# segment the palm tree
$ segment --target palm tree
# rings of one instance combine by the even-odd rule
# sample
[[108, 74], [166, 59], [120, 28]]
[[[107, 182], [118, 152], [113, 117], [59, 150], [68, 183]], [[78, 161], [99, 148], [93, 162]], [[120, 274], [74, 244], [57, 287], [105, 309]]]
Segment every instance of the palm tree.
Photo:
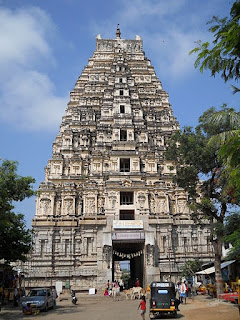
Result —
[[[218, 124], [222, 127], [222, 131], [211, 138], [208, 145], [217, 145], [219, 148], [218, 154], [225, 166], [225, 177], [228, 181], [226, 191], [233, 199], [233, 203], [239, 203], [240, 199], [240, 134], [240, 112], [236, 112], [234, 108], [226, 108], [226, 105], [223, 105], [222, 110], [214, 113], [209, 117], [209, 124]], [[229, 128], [230, 126], [231, 130], [227, 130], [224, 128]]]

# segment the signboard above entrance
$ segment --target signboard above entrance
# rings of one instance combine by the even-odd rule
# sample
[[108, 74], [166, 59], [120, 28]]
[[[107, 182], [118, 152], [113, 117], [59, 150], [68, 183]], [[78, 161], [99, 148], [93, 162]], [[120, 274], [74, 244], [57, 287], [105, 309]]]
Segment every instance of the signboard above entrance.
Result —
[[145, 239], [145, 235], [144, 231], [135, 231], [130, 232], [112, 232], [112, 240], [125, 240], [129, 241], [132, 240], [134, 241], [139, 240], [143, 240]]
[[141, 220], [113, 220], [113, 228], [116, 229], [143, 229], [143, 221]]

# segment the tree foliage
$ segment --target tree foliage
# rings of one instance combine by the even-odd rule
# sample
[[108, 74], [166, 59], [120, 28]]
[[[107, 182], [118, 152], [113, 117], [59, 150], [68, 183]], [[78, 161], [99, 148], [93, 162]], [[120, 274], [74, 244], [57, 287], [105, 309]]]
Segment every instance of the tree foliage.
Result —
[[[231, 203], [234, 199], [228, 191], [230, 191], [226, 188], [228, 183], [225, 169], [225, 165], [222, 158], [219, 153], [220, 148], [220, 144], [214, 143], [212, 139], [218, 135], [220, 135], [224, 132], [230, 132], [232, 127], [229, 121], [223, 122], [210, 121], [217, 112], [213, 107], [205, 112], [199, 119], [199, 124], [194, 131], [191, 127], [185, 127], [183, 131], [179, 131], [174, 134], [168, 142], [168, 149], [166, 153], [167, 158], [174, 161], [177, 168], [176, 182], [188, 192], [190, 200], [194, 203], [201, 193], [201, 203], [196, 204], [198, 208], [204, 207], [205, 216], [208, 216], [208, 210], [212, 210], [210, 206], [207, 205], [208, 199], [212, 198], [212, 204], [216, 204], [216, 201], [224, 203]], [[216, 220], [224, 221], [219, 215], [210, 213], [210, 216], [214, 216]], [[225, 105], [221, 108], [226, 112], [233, 109], [227, 108]], [[203, 179], [201, 186], [198, 185], [199, 181], [199, 177]], [[213, 210], [214, 213], [219, 211]]]
[[125, 269], [122, 270], [122, 275], [121, 280], [122, 278], [123, 283], [127, 283], [128, 282], [130, 278], [130, 274], [129, 270]]
[[[228, 108], [224, 104], [222, 112], [217, 112], [212, 108], [205, 112], [200, 119], [200, 123], [195, 133], [197, 138], [200, 129], [207, 143], [204, 147], [203, 153], [210, 152], [210, 159], [206, 158], [206, 166], [210, 171], [204, 172], [203, 167], [197, 174], [204, 174], [205, 178], [200, 189], [202, 193], [200, 203], [193, 201], [193, 208], [196, 212], [205, 214], [214, 223], [212, 231], [212, 238], [215, 254], [215, 268], [217, 284], [217, 294], [221, 293], [221, 270], [220, 266], [221, 258], [221, 248], [224, 226], [224, 217], [230, 204], [239, 204], [240, 198], [239, 192], [240, 178], [240, 131], [240, 121], [239, 114], [233, 108]], [[202, 73], [204, 69], [209, 69], [214, 77], [218, 72], [226, 82], [232, 79], [236, 81], [240, 78], [240, 27], [239, 23], [240, 15], [240, 0], [234, 2], [230, 11], [230, 17], [220, 18], [214, 16], [211, 21], [208, 22], [211, 26], [209, 30], [214, 36], [213, 44], [198, 42], [198, 46], [189, 53], [198, 53], [195, 65]], [[236, 86], [232, 86], [234, 94], [240, 91]], [[185, 162], [184, 165], [192, 167], [191, 163]], [[231, 235], [235, 240], [235, 232]], [[194, 178], [192, 184], [196, 182]], [[180, 178], [176, 179], [180, 182]]]
[[225, 235], [224, 240], [226, 243], [230, 243], [232, 246], [229, 251], [227, 255], [227, 259], [230, 260], [238, 260], [240, 263], [240, 212], [236, 212], [227, 217], [226, 218], [226, 222], [224, 230]]
[[196, 260], [190, 260], [186, 261], [182, 267], [181, 268], [181, 276], [187, 278], [185, 279], [190, 279], [195, 273], [201, 269], [203, 263], [198, 259], [194, 259]]
[[[222, 252], [222, 242], [224, 227], [223, 221], [229, 206], [233, 205], [236, 199], [229, 188], [228, 177], [225, 164], [223, 160], [219, 155], [219, 144], [213, 143], [209, 143], [210, 139], [217, 135], [230, 131], [232, 128], [230, 121], [220, 122], [211, 122], [210, 120], [216, 112], [215, 108], [211, 107], [199, 119], [199, 124], [194, 130], [187, 126], [183, 131], [179, 131], [172, 135], [168, 143], [168, 148], [166, 152], [167, 159], [173, 161], [176, 167], [176, 173], [175, 182], [189, 194], [188, 203], [192, 211], [193, 218], [199, 223], [205, 223], [207, 218], [210, 222], [211, 232], [211, 239], [214, 249], [215, 259], [216, 277], [221, 280], [221, 268], [220, 268]], [[223, 106], [224, 112], [230, 112], [229, 108]], [[219, 283], [218, 294], [222, 290]]]
[[24, 216], [21, 214], [15, 214], [13, 211], [14, 207], [13, 202], [22, 201], [26, 198], [30, 197], [35, 193], [32, 189], [32, 184], [36, 181], [31, 177], [21, 177], [17, 175], [17, 167], [18, 163], [15, 161], [4, 160], [0, 167], [0, 259], [4, 259], [8, 262], [19, 260], [24, 261], [26, 260], [26, 255], [29, 251], [31, 247], [31, 231], [27, 229], [24, 220]]
[[236, 112], [233, 108], [228, 108], [224, 105], [222, 110], [213, 114], [210, 118], [210, 124], [217, 123], [223, 127], [226, 123], [232, 130], [224, 131], [215, 135], [210, 139], [209, 144], [214, 145], [218, 145], [219, 149], [218, 155], [222, 160], [225, 166], [225, 173], [228, 185], [228, 193], [231, 193], [232, 197], [232, 202], [236, 203], [240, 203], [240, 112]]
[[[214, 35], [214, 39], [212, 45], [208, 42], [204, 42], [198, 41], [198, 47], [194, 48], [189, 54], [197, 53], [198, 55], [194, 65], [197, 69], [198, 67], [202, 73], [204, 69], [209, 69], [213, 77], [218, 73], [220, 73], [222, 78], [226, 81], [233, 79], [238, 80], [240, 76], [240, 27], [239, 23], [240, 15], [240, 1], [236, 0], [233, 5], [230, 12], [230, 17], [219, 18], [215, 16], [207, 23], [212, 25], [208, 30]], [[236, 87], [237, 91], [240, 90]]]

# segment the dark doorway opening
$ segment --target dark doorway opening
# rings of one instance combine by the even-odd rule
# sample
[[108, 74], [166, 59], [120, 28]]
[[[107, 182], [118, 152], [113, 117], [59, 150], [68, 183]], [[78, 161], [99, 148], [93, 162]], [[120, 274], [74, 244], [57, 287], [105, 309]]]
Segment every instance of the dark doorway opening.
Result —
[[120, 215], [119, 219], [122, 220], [132, 220], [136, 219], [134, 217], [134, 210], [120, 210]]
[[130, 158], [120, 158], [120, 172], [130, 172]]
[[120, 141], [127, 141], [127, 130], [121, 129], [120, 130]]
[[120, 192], [120, 205], [132, 205], [133, 203], [133, 192]]
[[112, 270], [113, 270], [112, 278], [114, 281], [114, 271], [115, 261], [120, 263], [121, 266], [121, 261], [129, 261], [129, 280], [123, 285], [126, 289], [131, 287], [136, 286], [136, 280], [139, 279], [140, 286], [143, 287], [144, 285], [144, 241], [133, 241], [129, 242], [121, 241], [113, 241], [113, 266]]

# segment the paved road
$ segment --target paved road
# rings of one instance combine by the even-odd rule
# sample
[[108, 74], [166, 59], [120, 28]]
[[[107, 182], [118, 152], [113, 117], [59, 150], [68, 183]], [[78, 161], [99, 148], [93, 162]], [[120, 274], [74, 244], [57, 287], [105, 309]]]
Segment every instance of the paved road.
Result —
[[[62, 296], [62, 301], [57, 301], [57, 306], [54, 310], [50, 310], [47, 312], [42, 312], [35, 316], [29, 316], [23, 315], [20, 308], [4, 307], [0, 313], [0, 319], [7, 320], [28, 319], [30, 320], [38, 318], [40, 320], [123, 320], [140, 320], [142, 319], [138, 310], [137, 309], [139, 302], [138, 300], [130, 301], [126, 301], [123, 295], [120, 297], [120, 301], [114, 302], [112, 298], [106, 297], [99, 294], [92, 296], [85, 294], [77, 294], [78, 299], [78, 303], [76, 306], [71, 303], [70, 295]], [[240, 320], [237, 307], [233, 304], [220, 301], [220, 302], [215, 299], [211, 299], [204, 296], [198, 296], [193, 299], [188, 299], [186, 304], [180, 306], [180, 311], [177, 318], [183, 320]], [[146, 320], [150, 319], [148, 313], [149, 305], [147, 300], [147, 309]], [[163, 319], [171, 319], [167, 317]]]

